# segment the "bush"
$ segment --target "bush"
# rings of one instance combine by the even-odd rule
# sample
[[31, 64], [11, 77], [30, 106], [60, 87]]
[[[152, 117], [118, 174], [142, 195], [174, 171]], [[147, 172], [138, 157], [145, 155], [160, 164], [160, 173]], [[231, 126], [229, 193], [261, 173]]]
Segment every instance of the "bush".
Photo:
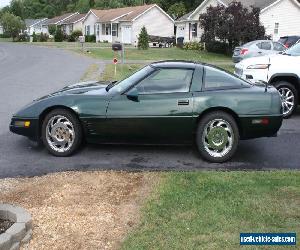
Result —
[[59, 28], [57, 28], [57, 29], [54, 36], [54, 41], [57, 42], [62, 42], [64, 39], [64, 35], [61, 29]]
[[200, 51], [204, 50], [204, 45], [203, 43], [195, 42], [186, 42], [185, 44], [184, 42], [183, 49], [186, 50], [196, 50]]
[[29, 42], [30, 40], [30, 36], [28, 34], [24, 33], [22, 34], [20, 34], [15, 41], [18, 42]]
[[228, 56], [232, 52], [229, 45], [227, 43], [218, 41], [213, 41], [205, 43], [205, 47], [208, 52], [210, 52], [222, 54], [228, 54]]
[[96, 36], [94, 35], [86, 35], [85, 38], [85, 42], [91, 42], [95, 43], [96, 41]]
[[143, 28], [142, 28], [138, 38], [138, 49], [147, 50], [149, 47], [149, 36], [145, 27], [144, 25]]
[[47, 34], [42, 32], [40, 35], [40, 37], [39, 41], [42, 42], [47, 42], [49, 37]]
[[32, 37], [32, 42], [37, 42], [38, 40], [37, 36], [34, 31]]
[[78, 30], [74, 30], [76, 31], [73, 31], [71, 35], [68, 37], [68, 41], [71, 42], [79, 41], [78, 40], [80, 35], [81, 37], [82, 35], [82, 31]]
[[55, 34], [57, 30], [57, 29], [56, 25], [49, 25], [48, 27], [48, 31], [50, 35], [55, 35]]

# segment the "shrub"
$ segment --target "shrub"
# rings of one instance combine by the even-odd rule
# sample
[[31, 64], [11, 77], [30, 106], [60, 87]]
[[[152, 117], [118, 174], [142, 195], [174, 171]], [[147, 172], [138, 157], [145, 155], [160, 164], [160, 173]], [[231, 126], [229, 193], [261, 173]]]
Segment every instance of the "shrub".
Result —
[[49, 25], [48, 27], [48, 31], [50, 35], [55, 35], [55, 34], [57, 30], [57, 29], [56, 25]]
[[47, 42], [49, 37], [47, 34], [42, 32], [40, 35], [40, 37], [39, 41], [42, 42]]
[[59, 28], [58, 27], [55, 33], [54, 38], [55, 42], [62, 42], [64, 39], [64, 35], [61, 29]]
[[68, 37], [68, 41], [70, 42], [74, 42], [78, 40], [79, 36], [82, 36], [82, 31], [78, 30], [74, 30], [76, 31], [73, 31], [71, 35]]
[[34, 31], [32, 37], [32, 42], [37, 42], [38, 40], [37, 36]]
[[15, 41], [20, 42], [29, 42], [30, 40], [30, 36], [28, 34], [24, 33], [22, 34], [20, 34]]
[[195, 42], [186, 42], [185, 44], [184, 42], [183, 49], [186, 50], [196, 50], [200, 51], [204, 50], [204, 45], [203, 43]]
[[231, 51], [230, 47], [227, 43], [218, 41], [210, 41], [212, 42], [207, 42], [205, 45], [206, 50], [209, 52], [217, 53], [222, 54], [231, 54], [232, 51]]
[[85, 38], [85, 42], [94, 42], [95, 44], [96, 40], [96, 36], [94, 35], [86, 35]]
[[145, 27], [144, 25], [143, 28], [142, 28], [138, 38], [138, 49], [147, 50], [149, 47], [149, 36]]

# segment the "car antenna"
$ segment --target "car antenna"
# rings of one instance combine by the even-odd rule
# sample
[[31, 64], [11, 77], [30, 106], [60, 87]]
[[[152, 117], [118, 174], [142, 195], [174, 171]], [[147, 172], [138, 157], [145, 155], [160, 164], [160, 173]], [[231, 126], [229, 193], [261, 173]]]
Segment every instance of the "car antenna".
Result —
[[267, 70], [268, 68], [267, 77], [267, 81], [265, 85], [266, 85], [265, 88], [265, 92], [267, 92], [269, 83], [269, 69], [271, 64], [271, 60], [269, 55], [269, 61], [268, 66]]

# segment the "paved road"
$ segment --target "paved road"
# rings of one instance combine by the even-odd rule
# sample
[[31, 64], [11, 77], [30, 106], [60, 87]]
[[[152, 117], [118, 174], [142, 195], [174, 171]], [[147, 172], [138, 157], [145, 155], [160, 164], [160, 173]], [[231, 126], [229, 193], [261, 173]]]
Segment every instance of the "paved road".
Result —
[[44, 148], [40, 149], [30, 146], [27, 139], [10, 133], [8, 129], [11, 114], [33, 99], [62, 87], [68, 83], [77, 81], [89, 65], [95, 62], [91, 59], [85, 58], [57, 49], [42, 48], [23, 45], [0, 43], [0, 168], [0, 178], [8, 177], [40, 175], [57, 171], [106, 169], [121, 170], [173, 170], [226, 169], [230, 170], [243, 169], [300, 169], [300, 109], [294, 118], [285, 122], [277, 138], [267, 138], [241, 142], [237, 154], [231, 162], [224, 164], [208, 164], [200, 159], [194, 147], [109, 146], [86, 145], [76, 156], [68, 158], [56, 158], [48, 154]]

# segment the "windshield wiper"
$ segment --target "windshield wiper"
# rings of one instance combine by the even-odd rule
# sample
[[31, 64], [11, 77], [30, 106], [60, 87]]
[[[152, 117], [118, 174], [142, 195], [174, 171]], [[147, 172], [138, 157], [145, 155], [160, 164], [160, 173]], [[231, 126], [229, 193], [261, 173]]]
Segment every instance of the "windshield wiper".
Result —
[[284, 52], [282, 55], [293, 56], [291, 54]]
[[115, 86], [118, 81], [115, 81], [111, 82], [106, 88], [106, 90], [108, 93], [110, 89]]

